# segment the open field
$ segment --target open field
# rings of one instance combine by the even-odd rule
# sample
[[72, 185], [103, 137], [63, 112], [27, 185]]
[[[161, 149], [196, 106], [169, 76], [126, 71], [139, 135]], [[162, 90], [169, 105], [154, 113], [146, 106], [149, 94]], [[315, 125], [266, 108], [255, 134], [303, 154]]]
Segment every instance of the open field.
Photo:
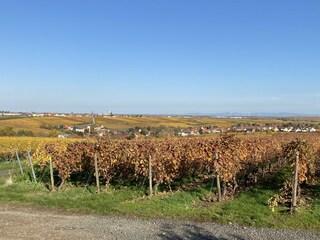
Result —
[[41, 124], [58, 125], [70, 125], [70, 126], [83, 124], [88, 123], [91, 121], [91, 117], [25, 117], [25, 118], [3, 119], [3, 121], [0, 117], [0, 129], [2, 128], [9, 127], [13, 127], [14, 130], [28, 130], [33, 132], [37, 135], [47, 135], [49, 132], [49, 130], [40, 128]]
[[268, 122], [277, 123], [281, 123], [281, 120], [272, 119], [271, 121], [267, 119], [238, 119], [222, 118], [200, 117], [140, 117], [142, 118], [136, 117], [117, 117], [113, 118], [97, 118], [97, 124], [103, 124], [111, 128], [119, 129], [124, 128], [128, 128], [137, 126], [140, 127], [146, 127], [148, 126], [153, 127], [157, 127], [162, 125], [170, 127], [179, 127], [181, 128], [207, 126], [228, 127], [240, 123], [248, 122], [255, 123], [264, 123]]

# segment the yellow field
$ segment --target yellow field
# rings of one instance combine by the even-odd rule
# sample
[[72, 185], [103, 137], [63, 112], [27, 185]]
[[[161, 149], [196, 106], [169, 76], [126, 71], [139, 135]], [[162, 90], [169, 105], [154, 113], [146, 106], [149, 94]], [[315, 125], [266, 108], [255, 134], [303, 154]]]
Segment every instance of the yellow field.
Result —
[[109, 128], [114, 129], [124, 129], [134, 127], [136, 126], [141, 127], [157, 127], [163, 125], [169, 127], [179, 127], [183, 128], [192, 127], [208, 126], [227, 127], [240, 123], [248, 123], [246, 122], [255, 123], [279, 123], [283, 122], [282, 120], [270, 119], [254, 119], [244, 118], [240, 119], [228, 118], [199, 117], [198, 117], [98, 117], [95, 122], [99, 125], [103, 125]]
[[25, 130], [30, 130], [36, 134], [39, 135], [44, 134], [42, 135], [48, 134], [49, 130], [40, 128], [41, 124], [60, 125], [69, 125], [71, 126], [79, 124], [83, 124], [87, 123], [91, 121], [91, 117], [30, 117], [28, 118], [22, 118], [12, 119], [0, 120], [0, 129], [6, 127], [13, 127], [15, 131], [20, 129]]

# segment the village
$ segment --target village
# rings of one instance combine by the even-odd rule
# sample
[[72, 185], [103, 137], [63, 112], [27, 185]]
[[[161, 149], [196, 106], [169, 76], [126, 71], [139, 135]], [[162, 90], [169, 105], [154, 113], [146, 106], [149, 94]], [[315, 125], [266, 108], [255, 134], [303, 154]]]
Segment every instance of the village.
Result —
[[317, 132], [316, 126], [296, 126], [298, 127], [290, 126], [291, 127], [283, 126], [233, 126], [228, 128], [208, 127], [200, 127], [178, 128], [167, 127], [163, 126], [157, 127], [147, 127], [141, 128], [139, 127], [131, 128], [124, 130], [118, 130], [110, 129], [103, 125], [99, 126], [94, 126], [89, 125], [85, 126], [63, 126], [64, 133], [58, 135], [59, 138], [65, 138], [77, 136], [98, 137], [102, 138], [109, 137], [107, 138], [124, 139], [135, 139], [144, 137], [168, 137], [172, 136], [181, 137], [196, 136], [213, 134], [230, 133], [247, 133], [266, 132], [270, 132], [278, 133], [276, 132], [293, 133], [313, 133]]
[[[225, 117], [223, 123], [228, 121], [232, 124], [223, 124], [224, 127], [218, 124], [210, 123], [214, 118], [221, 122], [221, 117], [208, 116], [205, 118], [201, 116], [196, 117], [180, 115], [175, 117], [164, 115], [155, 116], [143, 115], [137, 115], [113, 114], [113, 112], [96, 114], [92, 113], [81, 114], [73, 113], [34, 113], [1, 111], [0, 115], [4, 119], [8, 118], [29, 119], [38, 119], [47, 118], [59, 119], [51, 123], [48, 121], [41, 121], [40, 129], [48, 131], [47, 137], [70, 138], [95, 137], [100, 138], [123, 139], [176, 137], [185, 137], [205, 135], [215, 135], [225, 133], [233, 133], [250, 134], [262, 132], [269, 133], [316, 133], [320, 127], [320, 122], [308, 120], [307, 121], [299, 120], [299, 121], [292, 118], [266, 118], [262, 121], [263, 118], [255, 117]], [[175, 127], [165, 124], [161, 125], [152, 123], [149, 126], [148, 121], [149, 117], [151, 121], [158, 117], [162, 122], [166, 118], [173, 122], [178, 121], [184, 123], [189, 121], [189, 127], [180, 127], [175, 123]], [[130, 119], [134, 118], [137, 125], [123, 126], [119, 127], [115, 126], [109, 126], [108, 121], [112, 122], [116, 119]], [[4, 131], [0, 132], [1, 136], [12, 135], [24, 136], [28, 135], [32, 136], [34, 135], [30, 130], [30, 133], [20, 130], [14, 134], [12, 129], [9, 131]], [[60, 117], [62, 121], [64, 118], [73, 119], [80, 119], [85, 116], [87, 120], [77, 124], [71, 125], [63, 122], [59, 123]], [[198, 122], [192, 123], [193, 119], [197, 119]]]

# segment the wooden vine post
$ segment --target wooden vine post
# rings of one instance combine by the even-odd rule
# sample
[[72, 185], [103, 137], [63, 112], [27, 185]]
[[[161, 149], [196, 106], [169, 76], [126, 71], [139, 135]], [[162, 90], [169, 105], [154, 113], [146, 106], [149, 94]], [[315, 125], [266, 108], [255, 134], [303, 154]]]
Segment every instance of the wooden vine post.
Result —
[[296, 210], [297, 202], [297, 198], [298, 182], [298, 175], [299, 167], [298, 169], [299, 161], [299, 151], [296, 151], [296, 155], [294, 169], [294, 176], [293, 189], [292, 198], [291, 213], [292, 213]]
[[31, 168], [34, 181], [37, 183], [36, 177], [32, 162], [30, 154], [30, 151], [27, 152], [29, 163]]
[[149, 169], [149, 196], [152, 196], [153, 194], [152, 178], [152, 159], [151, 155], [149, 155], [149, 159], [148, 163]]
[[95, 174], [96, 180], [97, 189], [97, 193], [100, 194], [100, 187], [99, 174], [97, 160], [97, 153], [95, 153], [94, 156]]
[[50, 173], [51, 187], [51, 191], [55, 191], [54, 179], [53, 170], [53, 166], [51, 156], [49, 161]]
[[[257, 162], [258, 154], [257, 148], [255, 148], [254, 151], [254, 162], [256, 163]], [[258, 180], [257, 175], [256, 173], [254, 176], [254, 183], [257, 183]], [[259, 172], [259, 165], [258, 168], [257, 172]], [[264, 170], [262, 174], [263, 174], [264, 177]]]
[[[222, 195], [221, 193], [221, 189], [220, 176], [218, 172], [217, 174], [217, 178], [216, 176], [217, 180], [217, 185], [218, 197], [218, 201], [220, 202], [222, 198], [221, 195]], [[216, 161], [220, 160], [219, 159], [219, 156], [217, 152], [216, 151], [215, 156]]]

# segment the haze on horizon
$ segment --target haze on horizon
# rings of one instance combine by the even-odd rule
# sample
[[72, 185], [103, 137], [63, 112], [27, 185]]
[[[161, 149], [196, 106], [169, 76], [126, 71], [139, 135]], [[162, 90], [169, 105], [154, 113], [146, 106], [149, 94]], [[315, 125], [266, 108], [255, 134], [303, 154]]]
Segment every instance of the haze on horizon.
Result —
[[256, 1], [252, 0], [236, 1], [213, 1], [209, 0], [195, 1], [148, 1], [136, 0], [104, 1], [100, 0], [92, 1], [73, 0], [67, 1], [36, 1], [0, 1], [0, 81], [1, 85], [0, 110], [20, 111], [85, 112], [103, 112], [161, 114], [208, 113], [231, 112], [286, 112], [308, 114], [320, 114], [320, 2], [316, 0], [304, 1], [289, 0], [279, 1]]

